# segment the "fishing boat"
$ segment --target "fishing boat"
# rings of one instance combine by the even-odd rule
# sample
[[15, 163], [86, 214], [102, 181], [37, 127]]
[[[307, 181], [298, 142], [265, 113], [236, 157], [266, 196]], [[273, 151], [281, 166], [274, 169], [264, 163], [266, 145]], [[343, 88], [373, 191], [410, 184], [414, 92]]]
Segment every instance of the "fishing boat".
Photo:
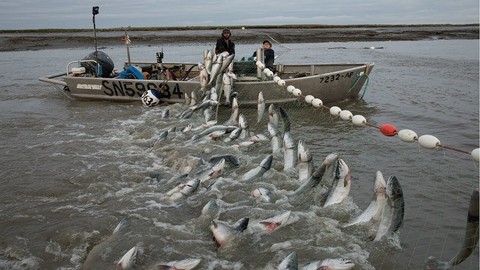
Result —
[[[125, 43], [127, 47], [128, 60], [121, 71], [115, 71], [112, 59], [105, 53], [97, 50], [95, 33], [95, 51], [84, 58], [67, 63], [65, 71], [57, 74], [40, 77], [40, 81], [50, 83], [73, 98], [80, 100], [102, 100], [126, 102], [140, 101], [143, 94], [148, 90], [155, 89], [161, 93], [160, 102], [177, 103], [185, 102], [185, 98], [191, 97], [193, 93], [204, 93], [213, 87], [221, 94], [221, 87], [222, 75], [216, 74], [219, 79], [211, 80], [213, 74], [209, 74], [210, 80], [208, 85], [202, 84], [202, 75], [201, 66], [205, 64], [191, 63], [163, 63], [163, 51], [157, 53], [153, 62], [135, 62], [130, 60], [129, 38], [125, 30]], [[301, 96], [310, 95], [321, 100], [325, 103], [357, 98], [368, 79], [374, 63], [347, 64], [343, 63], [335, 64], [278, 64], [269, 69], [265, 67], [261, 56], [256, 60], [235, 60], [229, 56], [236, 79], [232, 83], [232, 91], [238, 94], [242, 104], [255, 104], [261, 91], [266, 103], [282, 103], [296, 100]], [[95, 31], [95, 16], [98, 12], [98, 7], [94, 7], [92, 11]], [[258, 49], [256, 55], [263, 56], [263, 49]], [[225, 95], [225, 103], [228, 103], [228, 96]], [[206, 55], [204, 50], [204, 61]]]
[[[150, 89], [158, 89], [162, 94], [161, 102], [180, 103], [185, 102], [185, 96], [190, 97], [194, 91], [201, 89], [199, 63], [156, 63], [133, 62], [127, 63], [122, 72], [115, 71], [107, 76], [102, 76], [98, 71], [102, 61], [82, 59], [68, 63], [65, 72], [38, 78], [41, 81], [50, 83], [73, 98], [80, 100], [102, 100], [128, 102], [133, 101], [140, 101], [143, 93]], [[236, 78], [232, 87], [238, 94], [244, 104], [255, 103], [261, 90], [267, 103], [278, 103], [296, 100], [298, 96], [281, 94], [288, 86], [292, 86], [300, 90], [302, 95], [311, 95], [320, 99], [325, 103], [357, 98], [369, 75], [374, 65], [373, 63], [357, 64], [276, 64], [274, 76], [267, 76], [254, 61], [233, 61], [233, 68]], [[124, 70], [133, 75], [125, 76]]]

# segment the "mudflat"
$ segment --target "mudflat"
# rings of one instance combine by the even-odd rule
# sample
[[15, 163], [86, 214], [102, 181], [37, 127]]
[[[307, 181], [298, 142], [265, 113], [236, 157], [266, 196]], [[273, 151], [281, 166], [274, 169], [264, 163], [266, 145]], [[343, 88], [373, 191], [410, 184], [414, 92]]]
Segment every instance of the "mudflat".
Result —
[[[232, 39], [237, 44], [244, 44], [259, 43], [266, 39], [272, 39], [281, 43], [310, 43], [333, 42], [366, 41], [383, 41], [444, 39], [479, 39], [479, 24], [469, 24], [467, 25], [375, 25], [353, 26], [316, 26], [312, 25], [302, 26], [254, 27], [230, 27], [232, 34]], [[52, 30], [18, 30], [0, 31], [0, 51], [17, 51], [59, 48], [90, 47], [94, 45], [94, 35], [93, 30], [68, 30], [54, 29]], [[140, 28], [127, 30], [134, 45], [151, 45], [183, 43], [202, 43], [209, 42], [214, 43], [220, 35], [222, 28], [177, 27], [179, 28]], [[97, 45], [102, 46], [114, 46], [123, 44], [124, 29], [97, 29]]]

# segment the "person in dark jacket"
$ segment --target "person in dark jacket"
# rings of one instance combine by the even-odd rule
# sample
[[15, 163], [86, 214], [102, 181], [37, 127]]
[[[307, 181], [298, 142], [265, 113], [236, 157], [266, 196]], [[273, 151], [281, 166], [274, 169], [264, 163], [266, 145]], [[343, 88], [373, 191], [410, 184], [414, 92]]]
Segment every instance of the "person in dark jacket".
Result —
[[231, 34], [230, 30], [225, 28], [222, 32], [222, 37], [217, 40], [215, 50], [215, 54], [219, 54], [224, 52], [228, 52], [230, 55], [235, 54], [235, 46], [234, 42], [230, 40]]
[[[264, 59], [265, 67], [269, 69], [274, 72], [275, 72], [274, 64], [275, 56], [273, 48], [272, 50], [272, 45], [268, 40], [264, 40], [262, 46], [264, 50]], [[256, 57], [256, 50], [253, 54], [253, 57]]]

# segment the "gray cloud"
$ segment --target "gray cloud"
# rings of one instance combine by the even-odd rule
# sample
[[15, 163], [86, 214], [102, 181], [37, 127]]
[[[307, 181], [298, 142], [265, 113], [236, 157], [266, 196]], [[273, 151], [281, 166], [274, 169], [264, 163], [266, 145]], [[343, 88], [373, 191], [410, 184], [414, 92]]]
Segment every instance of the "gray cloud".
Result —
[[100, 13], [96, 20], [98, 28], [105, 28], [131, 26], [136, 27], [143, 26], [244, 25], [252, 25], [265, 24], [271, 25], [290, 24], [413, 24], [446, 23], [458, 24], [479, 22], [479, 0], [405, 0], [401, 1], [385, 0], [365, 0], [361, 1], [331, 0], [320, 1], [308, 0], [284, 1], [262, 0], [264, 1], [253, 0], [233, 1], [207, 0], [190, 3], [186, 1], [161, 1], [147, 0], [140, 3], [123, 0], [88, 1], [52, 0], [36, 1], [28, 0], [17, 0], [0, 2], [0, 29], [80, 28], [92, 28], [91, 6], [100, 5]]

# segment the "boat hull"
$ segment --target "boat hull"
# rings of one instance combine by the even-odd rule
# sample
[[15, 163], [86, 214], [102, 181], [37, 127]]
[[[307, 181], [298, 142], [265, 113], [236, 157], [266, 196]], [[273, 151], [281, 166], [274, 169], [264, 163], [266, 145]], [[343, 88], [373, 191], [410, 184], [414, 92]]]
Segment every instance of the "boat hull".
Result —
[[[287, 92], [287, 86], [293, 86], [301, 90], [303, 96], [310, 95], [320, 99], [325, 103], [329, 103], [342, 100], [356, 98], [364, 85], [373, 67], [373, 64], [325, 64], [321, 65], [277, 65], [277, 70], [285, 84], [283, 87], [271, 79], [261, 79], [241, 76], [234, 82], [233, 89], [237, 92], [242, 104], [252, 104], [257, 102], [258, 94], [261, 90], [267, 103], [278, 103], [292, 101], [298, 98]], [[81, 100], [103, 100], [125, 102], [132, 102], [139, 101], [145, 90], [154, 89], [160, 90], [163, 97], [161, 101], [171, 103], [180, 103], [185, 101], [185, 95], [191, 96], [191, 92], [200, 90], [199, 80], [148, 80], [130, 79], [86, 77], [68, 75], [60, 78], [48, 77], [40, 78], [40, 80], [55, 84], [56, 78], [65, 85], [65, 89], [73, 98]]]

